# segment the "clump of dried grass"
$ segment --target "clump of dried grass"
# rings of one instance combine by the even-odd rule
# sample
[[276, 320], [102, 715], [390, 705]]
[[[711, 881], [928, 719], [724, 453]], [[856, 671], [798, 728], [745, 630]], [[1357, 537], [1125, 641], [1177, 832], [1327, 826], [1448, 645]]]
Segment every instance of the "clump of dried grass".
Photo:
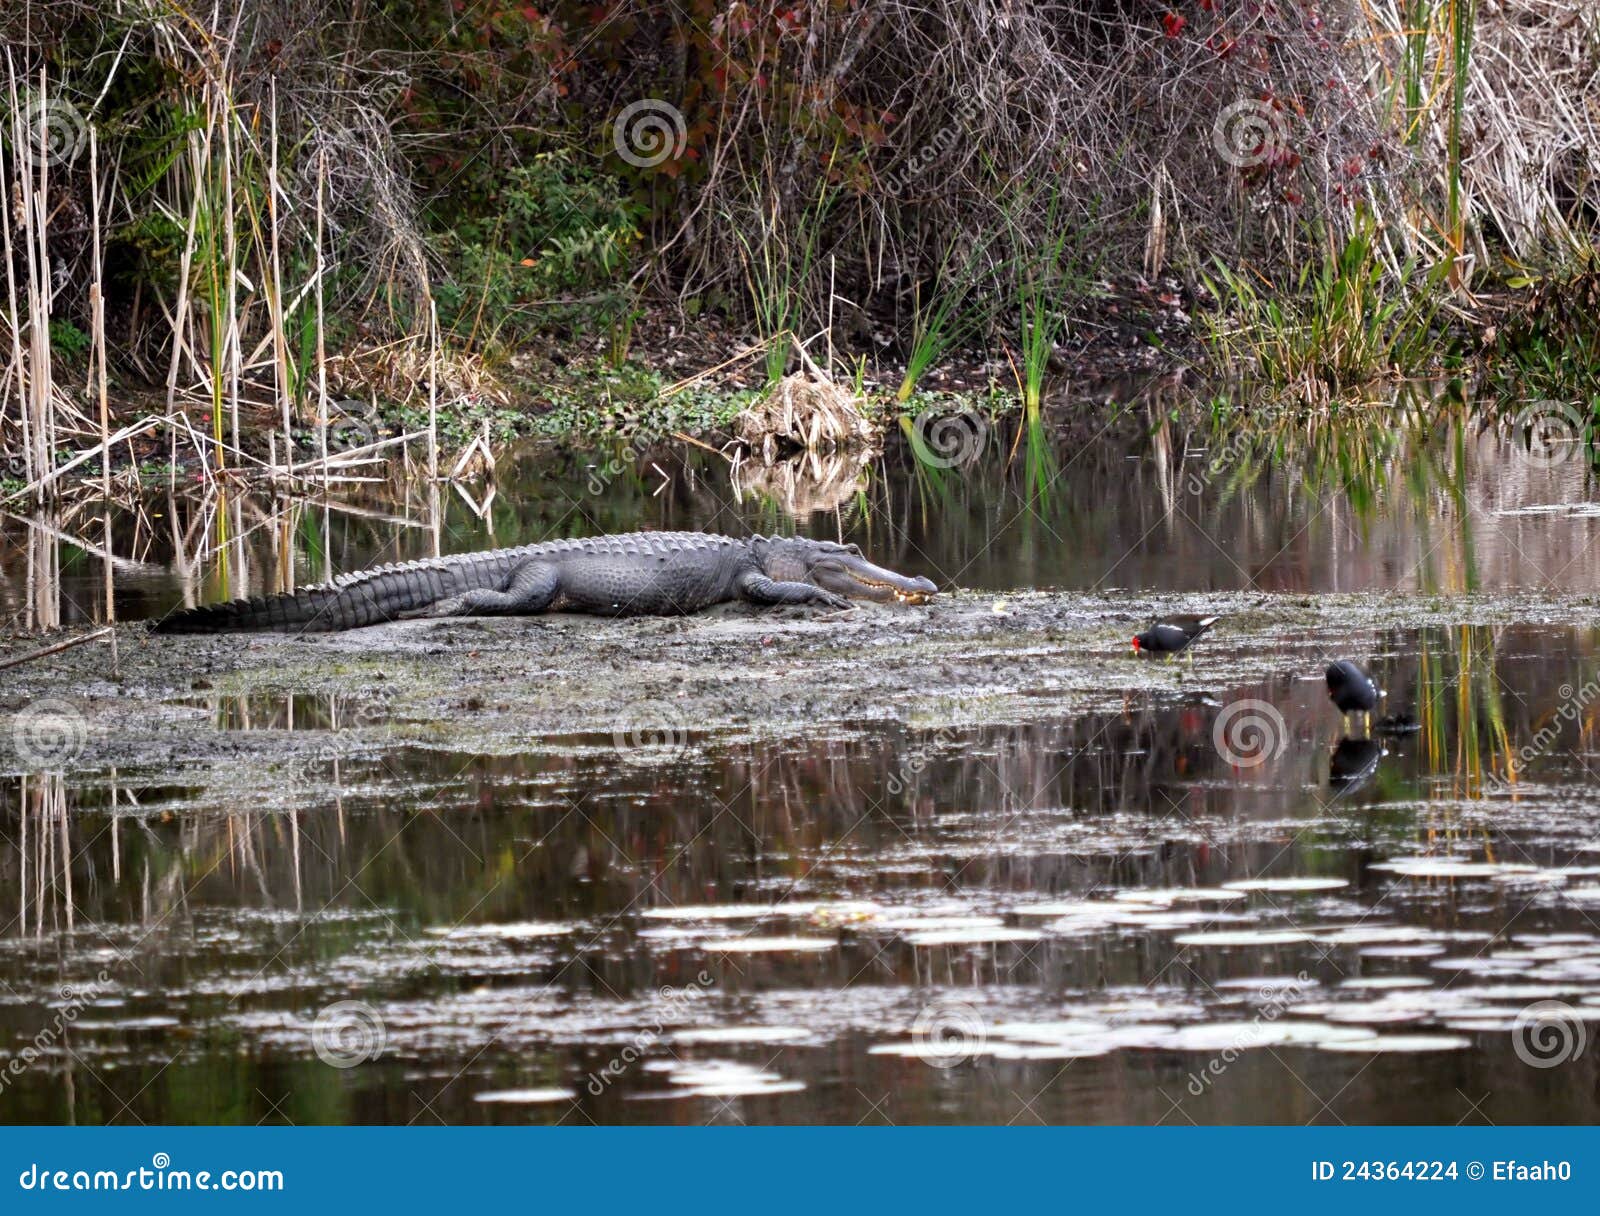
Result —
[[738, 439], [770, 463], [785, 449], [827, 453], [858, 445], [870, 445], [877, 432], [860, 411], [860, 400], [849, 390], [817, 372], [810, 370], [791, 374], [772, 386], [766, 396], [737, 415], [733, 427]]
[[435, 351], [430, 364], [430, 346], [426, 336], [416, 335], [385, 342], [365, 342], [328, 358], [327, 369], [330, 392], [336, 395], [367, 397], [375, 395], [387, 400], [403, 402], [427, 397], [431, 375], [440, 405], [488, 399], [505, 405], [511, 399], [508, 390], [481, 354], [442, 346]]

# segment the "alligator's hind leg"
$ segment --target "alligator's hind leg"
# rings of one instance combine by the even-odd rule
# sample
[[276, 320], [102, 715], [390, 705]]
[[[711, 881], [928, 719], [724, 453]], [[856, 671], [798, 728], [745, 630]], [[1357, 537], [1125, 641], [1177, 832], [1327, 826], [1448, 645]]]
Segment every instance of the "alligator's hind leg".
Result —
[[454, 616], [515, 614], [530, 615], [544, 612], [554, 600], [559, 590], [560, 575], [556, 566], [545, 562], [529, 561], [515, 568], [503, 589], [474, 589], [442, 600], [407, 616], [444, 617]]
[[777, 581], [761, 574], [751, 573], [740, 579], [738, 590], [742, 597], [750, 602], [763, 605], [820, 604], [835, 608], [849, 607], [849, 602], [846, 598], [809, 583]]

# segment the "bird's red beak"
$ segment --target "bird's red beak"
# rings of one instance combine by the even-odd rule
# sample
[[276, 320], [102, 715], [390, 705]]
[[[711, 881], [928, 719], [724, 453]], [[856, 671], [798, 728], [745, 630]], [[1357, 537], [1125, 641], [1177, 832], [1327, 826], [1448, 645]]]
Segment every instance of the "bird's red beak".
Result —
[[1140, 649], [1140, 643], [1138, 638], [1136, 637], [1131, 639], [1132, 649], [1137, 653]]

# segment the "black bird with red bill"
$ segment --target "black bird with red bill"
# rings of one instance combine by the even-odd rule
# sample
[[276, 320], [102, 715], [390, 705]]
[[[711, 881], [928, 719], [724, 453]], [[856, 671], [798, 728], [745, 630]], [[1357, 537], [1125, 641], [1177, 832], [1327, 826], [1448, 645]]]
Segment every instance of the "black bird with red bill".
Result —
[[1183, 651], [1221, 618], [1217, 615], [1177, 614], [1156, 619], [1150, 627], [1132, 638], [1132, 648], [1136, 653], [1175, 654]]

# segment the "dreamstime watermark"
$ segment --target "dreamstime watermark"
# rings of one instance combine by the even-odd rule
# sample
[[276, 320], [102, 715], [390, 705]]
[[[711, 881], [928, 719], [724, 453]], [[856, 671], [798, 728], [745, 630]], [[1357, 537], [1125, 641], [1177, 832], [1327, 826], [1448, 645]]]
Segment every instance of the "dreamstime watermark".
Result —
[[640, 168], [650, 168], [682, 156], [687, 142], [687, 130], [684, 115], [675, 105], [657, 98], [646, 98], [628, 104], [618, 113], [613, 123], [613, 143], [618, 154], [625, 162]]
[[638, 703], [628, 707], [614, 724], [613, 743], [616, 750], [624, 759], [634, 752], [649, 751], [654, 759], [664, 749], [672, 758], [680, 754], [688, 747], [689, 725], [683, 708], [671, 702], [657, 700]]
[[78, 758], [86, 746], [88, 734], [88, 723], [82, 711], [70, 702], [58, 699], [42, 699], [30, 703], [14, 715], [11, 724], [11, 738], [19, 761], [33, 768], [44, 770], [61, 770]]
[[1287, 120], [1283, 112], [1268, 102], [1257, 99], [1243, 99], [1226, 107], [1218, 115], [1212, 127], [1212, 146], [1225, 162], [1237, 168], [1250, 168], [1270, 163], [1289, 145], [1289, 133]]
[[58, 992], [62, 1003], [45, 1026], [0, 1066], [0, 1094], [4, 1093], [12, 1081], [19, 1077], [43, 1055], [51, 1051], [86, 1007], [98, 999], [110, 986], [112, 981], [108, 972], [102, 969], [90, 983], [81, 986], [63, 985]]
[[1185, 487], [1190, 494], [1201, 495], [1218, 474], [1240, 462], [1247, 455], [1253, 441], [1246, 428], [1240, 428], [1229, 435], [1227, 442], [1211, 454], [1199, 469], [1190, 469], [1185, 480]]
[[1230, 703], [1222, 709], [1213, 723], [1212, 740], [1215, 748], [1225, 763], [1236, 768], [1255, 768], [1282, 755], [1288, 744], [1287, 728], [1281, 713], [1270, 703], [1258, 699], [1244, 698]]
[[1523, 1064], [1543, 1070], [1580, 1058], [1586, 1045], [1586, 1029], [1583, 1017], [1571, 1006], [1557, 1000], [1542, 1000], [1529, 1005], [1519, 1012], [1512, 1029], [1514, 1052]]
[[1252, 1049], [1263, 1042], [1267, 1029], [1294, 1005], [1298, 1004], [1316, 983], [1306, 971], [1300, 971], [1294, 978], [1293, 982], [1262, 987], [1258, 992], [1265, 1003], [1248, 1024], [1241, 1028], [1235, 1042], [1215, 1055], [1199, 1070], [1188, 1075], [1186, 1088], [1193, 1097], [1201, 1097], [1238, 1057], [1241, 1052]]
[[315, 744], [295, 757], [291, 778], [297, 785], [309, 786], [320, 792], [328, 788], [328, 766], [380, 753], [388, 745], [394, 718], [394, 693], [381, 684], [359, 699], [338, 697], [328, 704], [329, 721], [324, 731]]
[[377, 1059], [387, 1045], [387, 1027], [378, 1012], [364, 1001], [342, 1000], [325, 1006], [318, 1014], [312, 1025], [312, 1046], [317, 1057], [325, 1064], [338, 1069], [347, 1069]]
[[1521, 460], [1535, 468], [1546, 469], [1558, 468], [1571, 462], [1585, 451], [1585, 440], [1591, 421], [1585, 410], [1574, 404], [1549, 400], [1538, 400], [1526, 404], [1511, 417], [1510, 426], [1514, 449]]
[[629, 441], [624, 443], [621, 449], [602, 464], [591, 467], [586, 482], [586, 487], [589, 493], [597, 497], [601, 496], [614, 479], [631, 468], [636, 467], [643, 454]]
[[917, 745], [906, 750], [893, 772], [889, 773], [885, 780], [885, 787], [890, 794], [898, 796], [906, 791], [917, 777], [923, 773], [937, 754], [955, 747], [962, 737], [961, 728], [948, 724], [939, 727], [918, 741]]
[[911, 1029], [912, 1038], [917, 1045], [917, 1057], [933, 1067], [944, 1069], [953, 1068], [981, 1054], [987, 1040], [987, 1024], [978, 1010], [969, 1003], [939, 999], [924, 1007], [913, 1021]]
[[661, 1039], [667, 1020], [682, 1020], [685, 1010], [692, 1008], [697, 1001], [708, 993], [715, 980], [703, 969], [695, 977], [693, 984], [675, 988], [669, 986], [659, 989], [661, 1004], [658, 1012], [649, 1025], [639, 1031], [627, 1045], [601, 1068], [588, 1074], [586, 1088], [591, 1095], [598, 1097]]
[[968, 409], [933, 406], [919, 413], [912, 424], [911, 442], [919, 460], [925, 466], [939, 468], [965, 468], [977, 460], [985, 448], [989, 431], [988, 423], [982, 416]]
[[[1558, 738], [1564, 725], [1578, 721], [1586, 708], [1600, 695], [1600, 679], [1590, 679], [1575, 690], [1571, 684], [1562, 684], [1557, 691], [1562, 703], [1551, 720], [1542, 725], [1530, 741], [1517, 750], [1512, 769], [1520, 770], [1548, 751]], [[1491, 774], [1483, 777], [1484, 792], [1507, 792], [1511, 786], [1509, 771], [1507, 775]]]
[[122, 1171], [103, 1169], [57, 1169], [35, 1162], [18, 1175], [18, 1186], [25, 1191], [172, 1191], [284, 1191], [285, 1179], [282, 1170], [173, 1170], [170, 1153], [159, 1151], [152, 1156], [150, 1165]]
[[960, 86], [961, 106], [947, 123], [938, 129], [931, 137], [919, 144], [906, 161], [883, 179], [882, 187], [888, 194], [898, 197], [914, 181], [920, 177], [948, 151], [970, 138], [970, 129], [973, 121], [983, 106], [983, 100], [977, 89], [968, 84]]
[[329, 453], [344, 453], [367, 447], [377, 442], [379, 438], [380, 419], [375, 403], [355, 399], [342, 399], [330, 402], [326, 422], [326, 445]]
[[80, 111], [68, 100], [58, 97], [42, 98], [36, 93], [29, 93], [21, 101], [22, 126], [27, 135], [26, 146], [20, 151], [27, 165], [36, 165], [42, 153], [44, 163], [52, 167], [70, 166], [80, 155], [87, 141], [88, 125]]

